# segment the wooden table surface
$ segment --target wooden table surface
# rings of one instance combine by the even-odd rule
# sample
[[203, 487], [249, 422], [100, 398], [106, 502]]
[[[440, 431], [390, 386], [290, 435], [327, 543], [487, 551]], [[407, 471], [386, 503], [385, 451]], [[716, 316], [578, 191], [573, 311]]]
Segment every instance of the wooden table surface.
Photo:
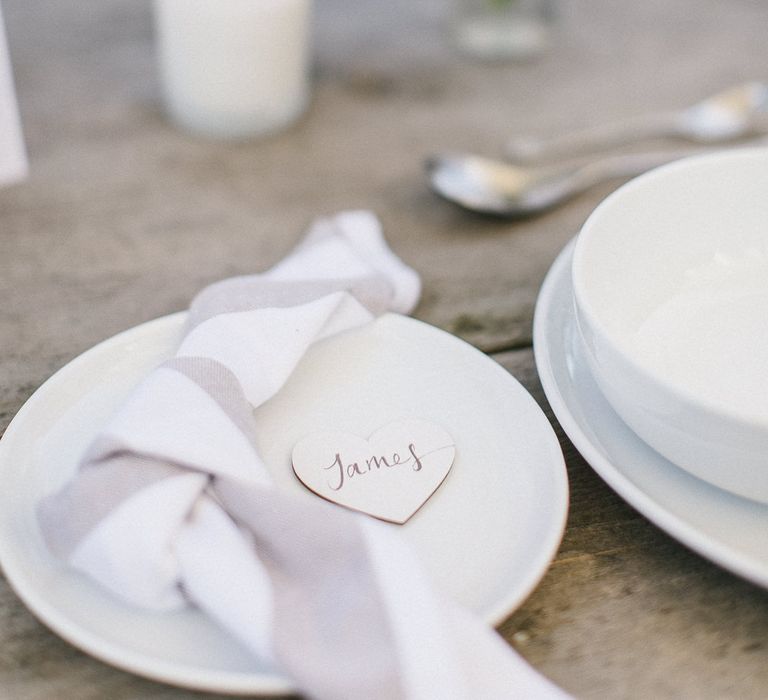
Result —
[[[521, 64], [488, 64], [461, 58], [444, 41], [447, 0], [323, 0], [317, 3], [315, 96], [306, 117], [292, 129], [266, 140], [237, 145], [202, 142], [175, 131], [161, 116], [153, 59], [150, 7], [147, 2], [108, 0], [5, 0], [4, 6], [32, 169], [30, 180], [0, 192], [0, 431], [50, 373], [97, 342], [121, 330], [185, 307], [194, 291], [215, 279], [264, 268], [286, 252], [312, 217], [352, 206], [376, 210], [394, 249], [424, 275], [424, 298], [415, 315], [466, 339], [492, 355], [520, 380], [547, 410], [531, 352], [531, 320], [538, 289], [551, 262], [610, 187], [600, 188], [543, 217], [514, 224], [460, 213], [429, 193], [422, 172], [422, 156], [441, 148], [495, 154], [506, 137], [523, 131], [552, 131], [689, 103], [734, 82], [764, 77], [768, 68], [768, 4], [755, 0], [571, 0], [562, 3], [556, 45], [542, 60]], [[573, 694], [586, 698], [768, 698], [768, 595], [689, 552], [625, 504], [598, 478], [559, 431], [569, 468], [572, 500], [567, 531], [557, 558], [531, 598], [501, 626], [501, 634], [538, 668]], [[0, 582], [0, 699], [166, 699], [198, 696], [122, 673], [84, 655], [37, 623], [4, 582]]]

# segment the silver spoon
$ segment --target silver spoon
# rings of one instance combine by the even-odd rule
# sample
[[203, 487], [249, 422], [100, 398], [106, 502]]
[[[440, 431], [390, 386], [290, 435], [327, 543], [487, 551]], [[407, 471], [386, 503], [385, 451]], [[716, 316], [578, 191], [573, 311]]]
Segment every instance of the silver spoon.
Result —
[[693, 153], [668, 152], [632, 154], [610, 157], [580, 165], [540, 168], [517, 166], [501, 161], [471, 155], [443, 154], [430, 157], [426, 163], [429, 180], [434, 191], [444, 198], [468, 210], [509, 218], [520, 218], [543, 212], [599, 183], [610, 179], [631, 177], [657, 166]]
[[758, 82], [749, 82], [720, 92], [690, 107], [673, 112], [641, 116], [618, 123], [596, 126], [566, 135], [546, 139], [531, 137], [521, 137], [510, 140], [505, 147], [505, 154], [511, 161], [527, 163], [566, 157], [648, 139], [668, 137], [680, 137], [696, 143], [709, 144], [723, 142], [747, 135], [756, 127], [756, 117], [762, 113], [768, 114], [768, 85]]

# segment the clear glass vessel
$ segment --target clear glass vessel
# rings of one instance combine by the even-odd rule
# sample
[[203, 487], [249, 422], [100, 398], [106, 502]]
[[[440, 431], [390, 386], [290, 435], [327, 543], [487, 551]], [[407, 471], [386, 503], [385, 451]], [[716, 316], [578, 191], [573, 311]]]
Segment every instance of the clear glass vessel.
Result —
[[539, 55], [549, 46], [554, 22], [554, 0], [454, 0], [456, 4], [451, 27], [451, 32], [454, 43], [463, 52], [483, 59], [525, 59]]

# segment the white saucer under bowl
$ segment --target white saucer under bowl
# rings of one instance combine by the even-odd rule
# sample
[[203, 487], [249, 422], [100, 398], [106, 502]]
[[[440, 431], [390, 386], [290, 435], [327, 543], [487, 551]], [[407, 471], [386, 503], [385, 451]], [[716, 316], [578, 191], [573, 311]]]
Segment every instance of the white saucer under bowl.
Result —
[[671, 463], [648, 446], [624, 424], [602, 395], [590, 373], [575, 323], [571, 284], [572, 241], [561, 253], [550, 270], [540, 293], [536, 308], [534, 324], [534, 347], [536, 363], [543, 388], [554, 413], [568, 436], [585, 459], [613, 490], [649, 519], [673, 537], [701, 555], [736, 574], [768, 589], [768, 539], [759, 535], [768, 529], [768, 506], [723, 491], [693, 476]]
[[[295, 442], [309, 433], [332, 428], [367, 435], [396, 417], [421, 417], [443, 426], [455, 440], [457, 455], [450, 475], [426, 504], [400, 530], [416, 549], [437, 587], [491, 624], [500, 622], [525, 599], [547, 569], [562, 537], [568, 505], [568, 486], [562, 452], [548, 419], [525, 389], [497, 363], [463, 341], [417, 320], [388, 314], [362, 328], [336, 336], [312, 347], [281, 392], [256, 411], [259, 449], [277, 484], [300, 498], [314, 498], [292, 473], [290, 454]], [[116, 666], [150, 678], [201, 690], [249, 695], [290, 692], [290, 681], [257, 661], [195, 609], [157, 615], [128, 606], [52, 558], [44, 546], [34, 513], [40, 498], [58, 487], [75, 470], [78, 459], [105, 421], [144, 376], [174, 352], [185, 319], [182, 313], [138, 326], [96, 346], [67, 365], [44, 384], [19, 411], [0, 442], [0, 562], [10, 584], [34, 614], [58, 634], [85, 651]]]

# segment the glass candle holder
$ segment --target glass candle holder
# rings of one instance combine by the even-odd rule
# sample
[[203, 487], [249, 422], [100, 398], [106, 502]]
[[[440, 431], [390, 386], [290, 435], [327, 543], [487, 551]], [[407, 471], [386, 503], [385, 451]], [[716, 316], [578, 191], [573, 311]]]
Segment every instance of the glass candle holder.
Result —
[[455, 0], [456, 4], [451, 29], [453, 41], [462, 52], [484, 59], [525, 59], [539, 55], [549, 46], [554, 20], [553, 0]]

